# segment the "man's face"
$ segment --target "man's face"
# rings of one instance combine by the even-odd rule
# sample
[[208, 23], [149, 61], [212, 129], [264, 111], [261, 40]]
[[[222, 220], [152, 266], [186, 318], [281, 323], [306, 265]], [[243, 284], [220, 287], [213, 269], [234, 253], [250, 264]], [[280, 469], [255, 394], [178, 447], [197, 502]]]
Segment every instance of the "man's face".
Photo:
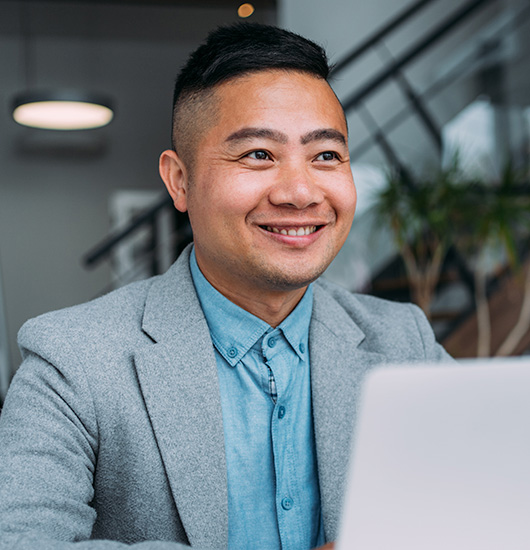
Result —
[[259, 294], [303, 288], [321, 274], [336, 255], [347, 237], [354, 215], [356, 196], [347, 147], [347, 130], [341, 106], [327, 83], [313, 76], [293, 71], [264, 71], [240, 77], [219, 86], [216, 91], [217, 122], [203, 134], [194, 153], [193, 171], [187, 183], [183, 207], [188, 210], [193, 232], [197, 261], [203, 273], [214, 286], [226, 294], [242, 292]]

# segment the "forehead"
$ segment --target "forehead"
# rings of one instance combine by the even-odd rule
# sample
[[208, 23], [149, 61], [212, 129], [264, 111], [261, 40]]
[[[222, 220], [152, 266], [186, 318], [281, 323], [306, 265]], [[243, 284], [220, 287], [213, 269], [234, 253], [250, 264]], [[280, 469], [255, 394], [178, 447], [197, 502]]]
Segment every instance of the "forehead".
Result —
[[328, 83], [324, 80], [309, 74], [296, 71], [270, 70], [243, 75], [217, 86], [215, 94], [218, 120], [212, 131], [220, 139], [223, 134], [247, 127], [268, 128], [280, 131], [289, 135], [301, 135], [323, 128], [335, 129], [346, 135], [346, 123], [342, 107]]

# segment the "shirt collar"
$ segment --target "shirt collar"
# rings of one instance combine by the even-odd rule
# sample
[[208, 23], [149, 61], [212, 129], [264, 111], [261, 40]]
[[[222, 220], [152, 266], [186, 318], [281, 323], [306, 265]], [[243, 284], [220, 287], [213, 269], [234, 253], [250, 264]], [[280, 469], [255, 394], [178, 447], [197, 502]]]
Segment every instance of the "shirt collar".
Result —
[[[235, 366], [255, 343], [267, 332], [272, 330], [269, 324], [230, 301], [213, 287], [203, 275], [198, 266], [193, 248], [190, 255], [190, 270], [197, 294], [209, 328], [213, 343], [218, 351], [231, 366]], [[313, 302], [313, 288], [310, 284], [301, 300], [287, 318], [278, 326], [297, 355], [303, 360], [307, 357], [308, 349], [308, 334]]]
[[313, 287], [311, 283], [307, 289], [302, 298], [295, 308], [283, 322], [279, 326], [291, 346], [300, 359], [305, 360], [308, 353], [308, 336], [313, 304]]

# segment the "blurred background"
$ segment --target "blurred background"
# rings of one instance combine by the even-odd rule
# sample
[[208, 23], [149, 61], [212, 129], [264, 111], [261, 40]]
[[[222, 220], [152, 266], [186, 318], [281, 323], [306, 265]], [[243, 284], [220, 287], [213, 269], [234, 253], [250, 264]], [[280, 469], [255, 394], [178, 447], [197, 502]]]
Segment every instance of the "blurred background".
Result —
[[[20, 361], [15, 335], [26, 318], [88, 300], [128, 282], [164, 271], [191, 238], [186, 218], [175, 214], [157, 172], [159, 153], [170, 145], [171, 100], [174, 78], [189, 54], [215, 26], [244, 20], [280, 25], [323, 44], [335, 66], [332, 83], [348, 115], [353, 172], [359, 194], [357, 215], [347, 243], [325, 276], [347, 288], [392, 299], [416, 301], [430, 317], [439, 339], [456, 356], [525, 354], [530, 350], [530, 270], [526, 269], [530, 220], [528, 169], [530, 134], [530, 3], [526, 0], [325, 0], [256, 0], [250, 5], [230, 0], [0, 0], [0, 393], [2, 397]], [[23, 96], [48, 99], [54, 95], [61, 100], [69, 95], [98, 97], [113, 110], [113, 119], [103, 127], [81, 130], [30, 128], [14, 121], [13, 110]]]

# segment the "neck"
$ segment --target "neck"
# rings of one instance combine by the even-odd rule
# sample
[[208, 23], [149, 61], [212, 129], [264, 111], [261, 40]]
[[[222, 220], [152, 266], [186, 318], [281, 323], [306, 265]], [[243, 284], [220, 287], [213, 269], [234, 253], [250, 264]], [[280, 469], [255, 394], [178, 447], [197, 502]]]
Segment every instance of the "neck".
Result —
[[278, 326], [295, 308], [305, 294], [308, 284], [298, 288], [275, 288], [246, 277], [231, 277], [220, 275], [220, 269], [206, 269], [199, 255], [195, 249], [195, 258], [200, 271], [209, 283], [228, 300], [274, 327]]
[[229, 300], [267, 323], [274, 328], [280, 324], [295, 308], [305, 293], [307, 286], [302, 288], [288, 291], [268, 291], [262, 290], [258, 292], [255, 290], [245, 292], [245, 289], [238, 288], [236, 293], [231, 288], [227, 288], [217, 284], [214, 280], [208, 282]]
[[266, 322], [273, 327], [278, 326], [295, 308], [304, 295], [307, 287], [285, 291], [278, 291], [262, 289], [246, 288], [244, 284], [238, 284], [235, 291], [233, 286], [228, 286], [221, 281], [217, 280], [213, 277], [209, 277], [202, 273], [212, 286], [226, 298], [238, 306]]

